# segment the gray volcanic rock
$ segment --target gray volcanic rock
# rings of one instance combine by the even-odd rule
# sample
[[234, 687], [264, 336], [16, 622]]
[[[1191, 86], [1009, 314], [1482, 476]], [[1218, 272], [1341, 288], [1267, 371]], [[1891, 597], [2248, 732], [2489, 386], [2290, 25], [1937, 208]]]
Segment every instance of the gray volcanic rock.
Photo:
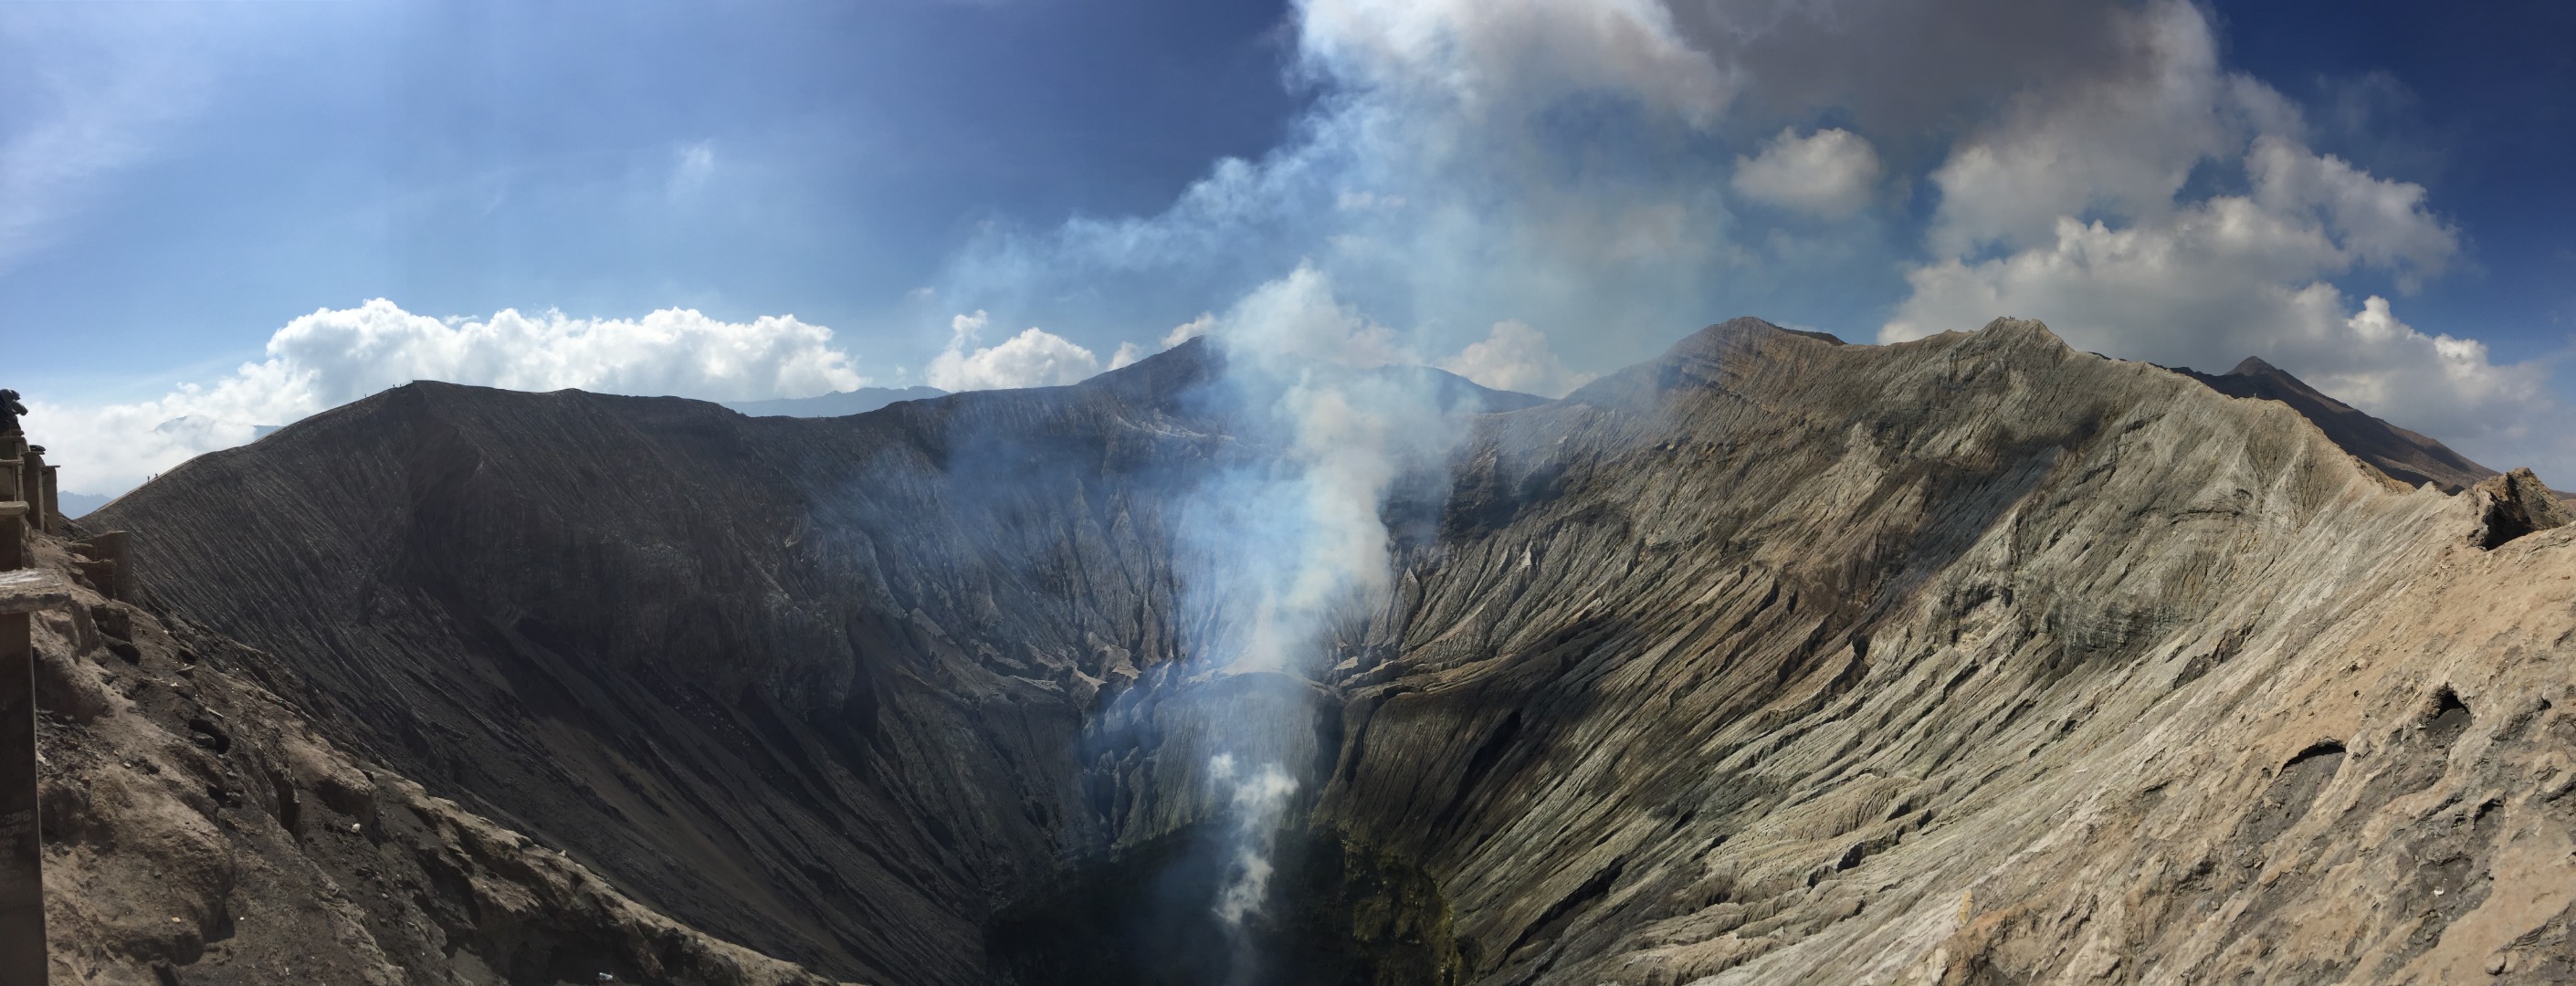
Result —
[[2447, 492], [2458, 492], [2498, 472], [2470, 460], [2433, 439], [2370, 416], [2312, 388], [2304, 382], [2256, 357], [2248, 357], [2226, 375], [2209, 375], [2186, 369], [2180, 370], [2216, 390], [2234, 396], [2280, 401], [2299, 411], [2341, 447], [2394, 478], [2412, 485], [2431, 482]]
[[562, 853], [470, 812], [324, 737], [304, 714], [315, 697], [272, 656], [99, 594], [77, 574], [80, 545], [37, 534], [34, 562], [74, 583], [74, 607], [35, 619], [41, 760], [39, 787], [51, 977], [55, 983], [165, 984], [592, 982], [602, 972], [630, 981], [726, 986], [829, 986], [829, 980], [679, 924], [638, 904]]
[[2510, 473], [2489, 478], [2476, 485], [2473, 498], [2481, 507], [2481, 528], [2472, 540], [2481, 548], [2493, 548], [2525, 535], [2553, 529], [2576, 521], [2576, 510], [2566, 505], [2528, 469], [2516, 469]]
[[1567, 398], [1563, 412], [1499, 418], [1462, 477], [1472, 515], [1398, 604], [1401, 656], [1352, 692], [1348, 747], [1325, 811], [1425, 858], [1447, 888], [1485, 979], [1502, 982], [2209, 980], [2377, 982], [2563, 955], [2576, 885], [2554, 793], [2570, 776], [2562, 662], [2576, 656], [2576, 537], [2562, 527], [2478, 551], [2472, 502], [2389, 485], [2280, 404], [2221, 400], [2180, 375], [2072, 352], [2033, 322], [1879, 348], [1826, 347], [1738, 321]]
[[[2178, 372], [2074, 352], [2036, 323], [2010, 321], [1893, 346], [1852, 346], [1739, 318], [1564, 398], [1482, 413], [1453, 460], [1397, 487], [1393, 591], [1337, 625], [1322, 674], [1210, 674], [1184, 659], [1194, 627], [1173, 531], [1205, 477], [1267, 457], [1204, 386], [1222, 362], [1200, 342], [1069, 388], [961, 394], [841, 419], [744, 418], [697, 402], [411, 385], [176, 469], [84, 522], [131, 529], [154, 606], [263, 650], [326, 737], [547, 844], [679, 923], [830, 974], [890, 984], [1107, 981], [1085, 940], [1017, 944], [994, 930], [1075, 926], [1151, 893], [1151, 875], [1117, 870], [1170, 851], [1218, 811], [1205, 769], [1219, 734], [1251, 734], [1303, 773], [1294, 815], [1312, 871], [1283, 909], [1341, 931], [1334, 982], [2378, 981], [2576, 976], [2576, 695], [2576, 527], [2547, 527], [2521, 486], [2458, 497], [2389, 480], [2284, 402], [2234, 400]], [[2533, 523], [2503, 539], [2497, 505]]]
[[134, 530], [145, 578], [160, 604], [291, 659], [340, 737], [472, 809], [565, 849], [650, 905], [735, 942], [852, 978], [903, 983], [983, 981], [982, 926], [996, 901], [1054, 872], [1062, 855], [1110, 840], [1082, 785], [1077, 746], [1084, 711], [1103, 685], [1170, 662], [1171, 577], [1160, 556], [1157, 473], [1205, 457], [1224, 441], [1177, 415], [1177, 395], [1206, 372], [1197, 347], [1072, 388], [971, 393], [840, 419], [748, 418], [696, 401], [410, 385], [311, 419], [253, 446], [196, 459], [85, 521]]

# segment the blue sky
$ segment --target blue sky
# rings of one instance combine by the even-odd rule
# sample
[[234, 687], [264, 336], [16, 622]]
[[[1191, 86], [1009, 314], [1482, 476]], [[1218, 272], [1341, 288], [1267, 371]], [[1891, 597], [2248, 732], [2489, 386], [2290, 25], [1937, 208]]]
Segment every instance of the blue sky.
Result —
[[2576, 332], [2576, 185], [2568, 165], [2576, 155], [2576, 5], [2538, 2], [2445, 5], [2371, 0], [2356, 3], [2293, 0], [2225, 4], [2217, 9], [2231, 53], [2243, 67], [2309, 105], [2329, 136], [2319, 144], [2379, 174], [2426, 185], [2467, 236], [2467, 264], [2408, 301], [2424, 324], [2484, 339], [2510, 360], [2565, 352]]
[[[516, 308], [625, 316], [680, 305], [728, 318], [783, 313], [853, 330], [894, 329], [885, 316], [982, 222], [1051, 223], [1073, 214], [1154, 211], [1221, 155], [1256, 155], [1276, 143], [1301, 100], [1282, 85], [1281, 8], [1116, 2], [1000, 7], [916, 3], [785, 5], [10, 4], [5, 117], [19, 134], [61, 115], [94, 115], [118, 162], [55, 184], [33, 243], [0, 252], [0, 319], [42, 378], [121, 380], [132, 372], [151, 388], [201, 362], [249, 359], [288, 318], [381, 296], [438, 316]], [[149, 364], [102, 372], [100, 345], [158, 354]], [[692, 149], [707, 163], [694, 182], [685, 170]], [[128, 81], [138, 67], [159, 63], [161, 77]]]
[[2218, 369], [2255, 354], [2498, 467], [2526, 463], [2576, 486], [2576, 194], [2576, 9], [2564, 4], [2243, 3], [1539, 0], [886, 3], [852, 4], [8, 3], [0, 6], [0, 327], [12, 373], [75, 489], [112, 493], [193, 454], [412, 377], [744, 399], [925, 382], [952, 388], [1060, 383], [1257, 314], [1348, 325], [1381, 359], [1437, 363], [1496, 384], [1553, 393], [1738, 313], [1879, 342], [2033, 315], [2088, 350]]

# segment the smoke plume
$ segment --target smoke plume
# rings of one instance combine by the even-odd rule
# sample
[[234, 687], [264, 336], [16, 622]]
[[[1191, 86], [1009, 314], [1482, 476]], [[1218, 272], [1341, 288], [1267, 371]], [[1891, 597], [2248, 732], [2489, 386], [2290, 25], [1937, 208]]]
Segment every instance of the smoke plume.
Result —
[[[1444, 409], [1438, 375], [1392, 365], [1414, 361], [1397, 334], [1339, 302], [1326, 275], [1305, 267], [1262, 287], [1203, 327], [1222, 356], [1224, 371], [1207, 396], [1232, 418], [1249, 453], [1197, 486], [1183, 506], [1176, 532], [1185, 606], [1196, 615], [1188, 642], [1199, 682], [1242, 676], [1276, 676], [1291, 690], [1310, 689], [1325, 677], [1344, 628], [1364, 625], [1388, 595], [1392, 538], [1382, 514], [1393, 486], [1410, 470], [1440, 466], [1465, 427], [1462, 415]], [[1260, 917], [1270, 889], [1273, 851], [1303, 781], [1296, 773], [1302, 760], [1280, 746], [1282, 736], [1312, 735], [1313, 723], [1213, 721], [1202, 724], [1215, 745], [1206, 770], [1224, 826], [1222, 881], [1209, 905], [1230, 933], [1237, 982], [1258, 966], [1244, 925]]]

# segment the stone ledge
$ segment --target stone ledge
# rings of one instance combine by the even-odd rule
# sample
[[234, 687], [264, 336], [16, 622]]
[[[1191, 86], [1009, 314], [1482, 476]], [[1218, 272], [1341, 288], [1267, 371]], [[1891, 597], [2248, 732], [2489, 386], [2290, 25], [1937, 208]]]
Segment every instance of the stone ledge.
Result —
[[0, 614], [20, 614], [69, 606], [72, 598], [69, 585], [52, 572], [36, 569], [23, 569], [0, 572]]

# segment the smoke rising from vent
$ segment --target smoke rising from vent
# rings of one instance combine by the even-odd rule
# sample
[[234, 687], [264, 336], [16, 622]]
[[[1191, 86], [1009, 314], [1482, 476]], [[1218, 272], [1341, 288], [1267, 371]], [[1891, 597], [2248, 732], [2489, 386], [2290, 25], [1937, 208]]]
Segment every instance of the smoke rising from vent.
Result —
[[1311, 678], [1319, 669], [1327, 620], [1384, 595], [1389, 535], [1379, 513], [1389, 488], [1409, 464], [1436, 462], [1458, 435], [1461, 422], [1444, 414], [1433, 377], [1384, 369], [1410, 360], [1391, 332], [1338, 301], [1327, 276], [1302, 266], [1288, 277], [1260, 288], [1215, 323], [1211, 335], [1225, 357], [1225, 374], [1214, 397], [1232, 409], [1254, 454], [1202, 486], [1184, 509], [1182, 557], [1193, 560], [1192, 607], [1214, 622], [1195, 648], [1217, 673], [1278, 672]]
[[[1339, 302], [1326, 275], [1305, 267], [1264, 286], [1204, 326], [1225, 367], [1205, 396], [1236, 422], [1242, 456], [1191, 491], [1175, 533], [1193, 666], [1193, 682], [1257, 675], [1294, 692], [1317, 688], [1342, 637], [1382, 606], [1390, 585], [1392, 537], [1382, 515], [1391, 490], [1408, 470], [1439, 467], [1463, 431], [1463, 416], [1444, 411], [1439, 374], [1389, 364], [1412, 361], [1393, 333]], [[1243, 926], [1261, 915], [1270, 887], [1273, 849], [1303, 782], [1295, 773], [1301, 760], [1279, 738], [1313, 734], [1314, 722], [1204, 722], [1214, 752], [1206, 764], [1213, 811], [1223, 818], [1221, 882], [1209, 905], [1230, 930], [1236, 981], [1246, 981], [1258, 964]]]
[[2472, 262], [2435, 189], [2372, 170], [2340, 149], [2297, 98], [2227, 63], [2221, 20], [2185, 0], [1960, 0], [1945, 4], [1847, 3], [1303, 0], [1292, 9], [1298, 80], [1320, 94], [1285, 142], [1255, 159], [1223, 159], [1156, 214], [1080, 218], [1046, 229], [998, 224], [952, 259], [940, 295], [1080, 338], [1123, 338], [1256, 289], [1294, 266], [1329, 274], [1342, 301], [1468, 367], [1546, 339], [1572, 360], [1477, 379], [1547, 392], [1585, 374], [1644, 359], [1695, 327], [1743, 313], [1881, 342], [1973, 329], [2000, 315], [2040, 319], [2085, 350], [2214, 370], [2255, 354], [2320, 384], [2352, 382], [2344, 399], [2494, 465], [2536, 464], [2545, 475], [2576, 475], [2576, 438], [2527, 424], [2563, 417], [2568, 393], [2552, 362], [2477, 341], [2489, 328], [2433, 314], [2409, 296]]
[[1220, 753], [1210, 761], [1210, 774], [1220, 786], [1230, 787], [1227, 806], [1233, 818], [1234, 856], [1215, 903], [1216, 914], [1229, 925], [1237, 926], [1263, 906], [1273, 868], [1270, 859], [1280, 816], [1299, 785], [1276, 765], [1266, 765], [1239, 778], [1233, 756]]

